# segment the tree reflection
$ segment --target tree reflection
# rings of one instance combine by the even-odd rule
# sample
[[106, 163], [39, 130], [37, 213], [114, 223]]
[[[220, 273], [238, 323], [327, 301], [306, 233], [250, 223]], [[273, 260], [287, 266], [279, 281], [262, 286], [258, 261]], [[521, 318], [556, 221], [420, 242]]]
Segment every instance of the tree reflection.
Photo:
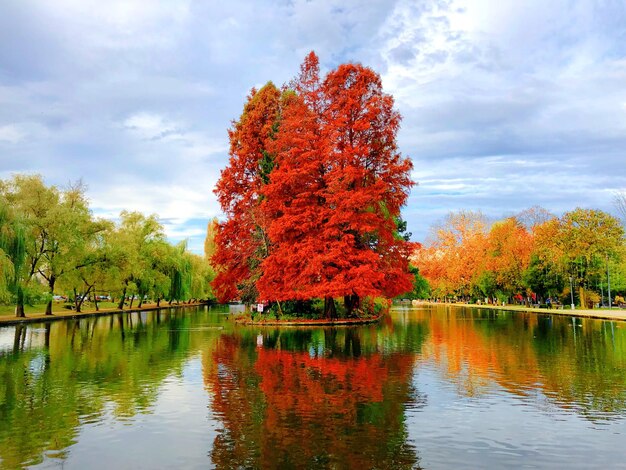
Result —
[[83, 424], [100, 420], [106, 412], [119, 419], [128, 419], [139, 413], [149, 413], [164, 379], [171, 374], [180, 374], [191, 347], [189, 328], [196, 319], [192, 316], [167, 312], [161, 315], [170, 318], [166, 324], [158, 324], [156, 315], [132, 314], [58, 322], [37, 327], [16, 326], [13, 349], [0, 353], [0, 468], [14, 468], [41, 463], [44, 452], [48, 457], [64, 459], [68, 448], [76, 441], [79, 427]]
[[489, 392], [494, 382], [510, 393], [523, 397], [536, 397], [539, 390], [552, 404], [564, 409], [572, 410], [592, 420], [610, 419], [623, 413], [626, 408], [626, 332], [612, 322], [518, 313], [497, 313], [478, 310], [448, 310], [438, 309], [436, 314], [418, 314], [422, 321], [427, 321], [432, 334], [425, 345], [423, 359], [437, 362], [446, 379], [456, 384], [459, 392], [471, 397]]
[[235, 334], [222, 336], [211, 357], [205, 356], [205, 382], [213, 392], [213, 410], [224, 426], [215, 440], [211, 456], [216, 466], [226, 468], [250, 467], [259, 468], [417, 468], [418, 460], [415, 448], [408, 442], [404, 411], [406, 403], [423, 400], [412, 388], [411, 382], [415, 355], [410, 351], [394, 351], [383, 354], [377, 328], [307, 330], [238, 330]]

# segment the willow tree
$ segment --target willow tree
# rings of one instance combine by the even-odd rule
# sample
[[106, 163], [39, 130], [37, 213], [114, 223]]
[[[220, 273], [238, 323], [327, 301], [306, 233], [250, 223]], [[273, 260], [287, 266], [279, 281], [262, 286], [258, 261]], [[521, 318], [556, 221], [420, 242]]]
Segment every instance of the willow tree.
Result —
[[120, 222], [109, 238], [109, 251], [113, 266], [111, 273], [116, 279], [122, 294], [118, 305], [118, 309], [123, 309], [125, 298], [128, 293], [143, 295], [149, 289], [143, 285], [149, 283], [153, 270], [153, 254], [160, 251], [154, 248], [164, 242], [165, 238], [164, 230], [156, 215], [146, 216], [140, 213], [123, 211], [120, 216]]
[[173, 257], [170, 272], [170, 280], [169, 301], [170, 305], [174, 301], [179, 302], [190, 297], [192, 281], [192, 264], [187, 249], [187, 241], [182, 241], [176, 246], [172, 248]]
[[0, 194], [0, 270], [2, 287], [0, 287], [0, 293], [9, 294], [12, 299], [14, 299], [16, 306], [15, 312], [17, 317], [25, 317], [24, 306], [24, 288], [29, 278], [27, 271], [26, 261], [27, 253], [26, 247], [27, 243], [27, 235], [26, 230], [23, 224], [10, 210], [7, 203]]

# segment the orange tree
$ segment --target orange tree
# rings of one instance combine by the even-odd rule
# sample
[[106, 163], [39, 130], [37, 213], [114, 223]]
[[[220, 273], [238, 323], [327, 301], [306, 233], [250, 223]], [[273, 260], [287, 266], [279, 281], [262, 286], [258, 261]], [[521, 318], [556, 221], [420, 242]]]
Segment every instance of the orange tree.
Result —
[[443, 222], [435, 228], [432, 242], [425, 248], [417, 252], [413, 261], [420, 271], [430, 284], [435, 296], [453, 296], [467, 298], [472, 294], [484, 269], [485, 258], [487, 249], [486, 222], [485, 217], [479, 212], [462, 211], [449, 214]]
[[523, 275], [530, 263], [530, 258], [533, 245], [531, 235], [521, 223], [515, 218], [511, 217], [493, 224], [487, 237], [487, 253], [484, 272], [492, 278], [495, 289], [508, 297], [513, 294], [518, 293], [524, 290]]

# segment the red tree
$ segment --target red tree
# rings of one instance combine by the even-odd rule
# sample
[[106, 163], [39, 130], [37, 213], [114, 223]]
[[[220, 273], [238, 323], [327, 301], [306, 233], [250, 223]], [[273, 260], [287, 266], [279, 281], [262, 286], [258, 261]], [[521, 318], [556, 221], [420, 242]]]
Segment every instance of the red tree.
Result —
[[322, 297], [326, 299], [327, 314], [333, 314], [334, 304], [331, 298], [344, 296], [348, 312], [357, 306], [361, 297], [369, 295], [396, 295], [411, 289], [411, 277], [408, 272], [408, 258], [412, 245], [397, 235], [396, 220], [413, 184], [410, 178], [411, 162], [398, 153], [396, 141], [401, 116], [393, 109], [393, 98], [383, 92], [380, 77], [370, 69], [356, 64], [343, 64], [320, 82], [317, 56], [311, 53], [303, 64], [300, 76], [293, 85], [296, 94], [286, 96], [276, 144], [276, 167], [263, 191], [266, 198], [263, 205], [264, 211], [270, 220], [269, 237], [275, 243], [273, 251], [263, 263], [263, 273], [257, 285], [261, 297], [273, 300], [300, 299]]
[[260, 275], [260, 263], [269, 253], [269, 241], [266, 231], [267, 224], [264, 213], [260, 209], [261, 191], [273, 166], [273, 158], [269, 148], [276, 130], [279, 112], [280, 91], [270, 82], [258, 91], [252, 90], [239, 121], [234, 123], [229, 131], [230, 147], [230, 156], [229, 165], [222, 172], [215, 189], [218, 200], [227, 218], [219, 227], [215, 240], [216, 250], [212, 260], [219, 270], [213, 284], [218, 300], [225, 301], [238, 297], [251, 302], [256, 296], [255, 282]]

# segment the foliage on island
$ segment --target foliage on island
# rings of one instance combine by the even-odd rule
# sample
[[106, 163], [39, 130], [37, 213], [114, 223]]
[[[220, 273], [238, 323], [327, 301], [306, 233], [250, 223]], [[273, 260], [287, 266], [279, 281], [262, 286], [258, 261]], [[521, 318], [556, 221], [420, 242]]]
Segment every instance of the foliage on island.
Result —
[[408, 267], [408, 258], [414, 246], [400, 234], [400, 209], [406, 202], [413, 183], [410, 176], [412, 162], [398, 151], [396, 140], [400, 119], [392, 97], [383, 91], [380, 77], [371, 69], [358, 64], [342, 64], [321, 78], [318, 57], [311, 52], [302, 64], [300, 73], [290, 84], [279, 89], [271, 82], [250, 93], [241, 116], [230, 129], [230, 162], [222, 172], [215, 191], [226, 218], [219, 226], [215, 237], [216, 249], [212, 259], [218, 270], [213, 285], [220, 301], [239, 299], [247, 303], [270, 302], [281, 311], [285, 304], [322, 299], [325, 317], [337, 317], [335, 298], [343, 298], [346, 316], [361, 312], [364, 297], [392, 297], [412, 289], [413, 278]]

